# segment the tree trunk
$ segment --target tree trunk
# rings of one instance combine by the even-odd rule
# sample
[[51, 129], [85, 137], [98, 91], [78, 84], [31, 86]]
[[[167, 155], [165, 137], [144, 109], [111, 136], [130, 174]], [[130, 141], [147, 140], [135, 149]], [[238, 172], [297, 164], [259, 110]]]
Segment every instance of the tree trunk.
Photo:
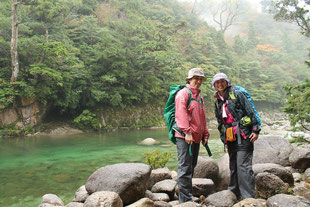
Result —
[[192, 15], [194, 13], [195, 5], [196, 7], [197, 0], [195, 0], [191, 11]]
[[49, 35], [47, 26], [45, 26], [45, 35], [46, 41], [48, 44], [49, 40]]
[[11, 53], [12, 67], [12, 71], [11, 82], [13, 82], [17, 81], [17, 79], [19, 71], [18, 52], [17, 50], [18, 40], [18, 16], [17, 14], [18, 4], [17, 0], [12, 0], [12, 28], [11, 45], [11, 49], [10, 47]]
[[[47, 44], [49, 41], [49, 35], [47, 26], [45, 24], [45, 40]], [[45, 57], [45, 53], [43, 51], [40, 59], [40, 63], [42, 63], [44, 61]]]

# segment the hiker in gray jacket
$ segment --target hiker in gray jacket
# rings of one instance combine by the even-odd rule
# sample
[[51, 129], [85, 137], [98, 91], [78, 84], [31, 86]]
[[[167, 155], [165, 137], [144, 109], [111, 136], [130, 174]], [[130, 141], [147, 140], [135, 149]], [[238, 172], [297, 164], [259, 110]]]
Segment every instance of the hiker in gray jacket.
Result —
[[254, 145], [253, 143], [259, 138], [260, 127], [252, 105], [243, 92], [232, 87], [230, 81], [224, 73], [218, 73], [213, 78], [211, 86], [217, 90], [214, 96], [216, 98], [215, 103], [215, 113], [218, 123], [218, 129], [221, 135], [221, 139], [228, 151], [230, 163], [229, 165], [230, 169], [230, 180], [229, 189], [236, 195], [238, 199], [255, 198], [254, 174], [252, 168], [252, 164]]

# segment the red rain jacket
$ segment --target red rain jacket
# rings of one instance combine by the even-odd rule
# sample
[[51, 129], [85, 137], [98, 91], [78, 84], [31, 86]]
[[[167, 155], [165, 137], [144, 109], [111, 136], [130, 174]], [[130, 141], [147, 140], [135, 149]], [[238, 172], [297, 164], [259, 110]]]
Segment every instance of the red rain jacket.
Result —
[[[187, 109], [187, 105], [189, 100], [189, 94], [188, 89], [184, 88], [178, 92], [175, 99], [175, 108], [176, 106], [175, 118], [178, 128], [186, 134], [191, 133], [193, 137], [193, 141], [199, 144], [203, 136], [207, 139], [209, 138], [209, 132], [207, 127], [206, 116], [206, 112], [204, 102], [203, 102], [203, 107], [198, 101], [192, 100], [189, 107]], [[199, 100], [201, 100], [200, 93], [200, 89], [195, 88], [188, 84], [185, 86], [190, 89], [192, 93], [192, 98]], [[186, 138], [176, 131], [174, 136], [180, 138]]]

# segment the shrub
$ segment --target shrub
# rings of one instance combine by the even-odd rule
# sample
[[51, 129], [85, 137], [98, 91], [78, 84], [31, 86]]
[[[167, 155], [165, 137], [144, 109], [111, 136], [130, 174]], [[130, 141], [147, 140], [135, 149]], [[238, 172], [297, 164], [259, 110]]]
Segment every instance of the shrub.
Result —
[[150, 165], [152, 169], [161, 168], [165, 167], [166, 164], [169, 160], [171, 156], [171, 153], [166, 152], [164, 153], [160, 153], [160, 150], [157, 149], [151, 152], [145, 152], [144, 155], [146, 164]]
[[74, 119], [74, 124], [79, 128], [83, 130], [99, 130], [102, 126], [99, 121], [96, 115], [88, 110], [84, 110], [79, 116]]
[[306, 142], [306, 140], [302, 137], [304, 136], [299, 136], [299, 137], [287, 140], [292, 144], [293, 143], [294, 143], [298, 145], [300, 145]]

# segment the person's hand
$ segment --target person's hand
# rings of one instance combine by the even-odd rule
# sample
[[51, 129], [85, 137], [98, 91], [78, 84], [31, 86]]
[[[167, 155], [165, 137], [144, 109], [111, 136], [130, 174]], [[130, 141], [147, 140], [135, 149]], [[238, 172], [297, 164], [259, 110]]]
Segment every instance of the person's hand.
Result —
[[208, 142], [208, 138], [207, 140], [206, 138], [202, 140], [203, 147], [204, 146], [206, 146]]
[[185, 139], [186, 143], [190, 145], [193, 143], [193, 139], [192, 134], [186, 134]]
[[252, 133], [249, 137], [251, 142], [253, 143], [257, 140], [259, 135], [255, 133]]

